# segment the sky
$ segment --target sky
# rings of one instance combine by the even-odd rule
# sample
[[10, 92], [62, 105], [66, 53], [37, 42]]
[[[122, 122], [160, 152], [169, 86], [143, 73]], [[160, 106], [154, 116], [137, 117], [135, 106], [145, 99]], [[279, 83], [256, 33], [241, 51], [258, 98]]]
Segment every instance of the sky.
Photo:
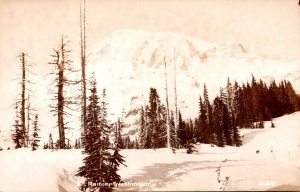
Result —
[[[268, 55], [277, 55], [281, 57], [292, 59], [300, 59], [300, 7], [297, 0], [195, 0], [87, 0], [87, 43], [88, 49], [92, 49], [94, 45], [107, 35], [114, 31], [124, 29], [138, 29], [152, 31], [167, 31], [176, 32], [195, 37], [211, 42], [222, 41], [228, 41], [242, 44], [249, 53]], [[15, 78], [19, 70], [20, 61], [17, 57], [19, 53], [23, 51], [29, 55], [28, 61], [37, 64], [33, 71], [39, 74], [44, 74], [50, 72], [48, 63], [51, 59], [50, 55], [53, 48], [57, 47], [62, 34], [67, 35], [70, 42], [71, 55], [74, 61], [78, 61], [80, 32], [79, 28], [79, 6], [80, 0], [0, 0], [0, 83], [5, 83]]]

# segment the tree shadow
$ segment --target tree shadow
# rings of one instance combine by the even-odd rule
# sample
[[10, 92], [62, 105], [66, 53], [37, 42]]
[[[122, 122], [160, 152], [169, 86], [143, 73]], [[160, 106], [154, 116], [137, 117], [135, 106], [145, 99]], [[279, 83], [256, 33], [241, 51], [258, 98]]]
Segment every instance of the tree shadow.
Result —
[[243, 145], [248, 143], [252, 141], [254, 137], [255, 137], [260, 133], [265, 132], [265, 129], [253, 129], [253, 132], [245, 133], [246, 134], [242, 135], [242, 139], [241, 137], [243, 144]]
[[[164, 163], [156, 163], [151, 166], [146, 166], [143, 170], [143, 172], [139, 174], [124, 180], [124, 183], [132, 183], [136, 184], [145, 183], [149, 183], [152, 185], [136, 186], [123, 186], [116, 190], [130, 190], [134, 191], [145, 190], [153, 190], [157, 188], [165, 187], [168, 182], [176, 181], [180, 181], [180, 177], [187, 174], [191, 171], [203, 170], [212, 169], [216, 169], [220, 166], [220, 161], [187, 161], [182, 163], [170, 163], [172, 164]], [[239, 160], [227, 160], [227, 162], [239, 162]], [[221, 167], [237, 166], [239, 165], [227, 165], [225, 164]], [[207, 164], [213, 164], [209, 166]], [[173, 173], [172, 171], [177, 171]]]

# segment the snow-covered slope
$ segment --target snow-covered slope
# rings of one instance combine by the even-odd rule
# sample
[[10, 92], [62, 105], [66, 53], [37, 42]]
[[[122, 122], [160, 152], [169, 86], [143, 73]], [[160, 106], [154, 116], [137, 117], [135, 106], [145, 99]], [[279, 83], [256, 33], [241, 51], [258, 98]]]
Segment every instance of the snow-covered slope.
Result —
[[[300, 112], [292, 114], [281, 117], [273, 120], [277, 128], [270, 128], [270, 122], [265, 123], [265, 129], [260, 129], [242, 130], [243, 139], [244, 145], [240, 147], [233, 147], [227, 146], [224, 148], [214, 147], [205, 144], [197, 145], [198, 152], [191, 154], [186, 154], [184, 150], [177, 150], [175, 155], [169, 149], [147, 150], [122, 150], [121, 152], [125, 157], [127, 167], [121, 166], [119, 173], [126, 184], [133, 185], [145, 185], [140, 187], [138, 186], [120, 187], [116, 190], [122, 191], [128, 189], [135, 190], [224, 190], [257, 190], [278, 189], [285, 190], [289, 189], [300, 190]], [[15, 191], [79, 191], [77, 187], [83, 179], [74, 176], [81, 163], [83, 156], [80, 150], [62, 150], [58, 151], [44, 150], [39, 150], [32, 152], [26, 149], [0, 151], [0, 191], [4, 191], [8, 192]], [[220, 165], [223, 160], [220, 171], [220, 183], [217, 181], [218, 175], [216, 171]], [[226, 177], [228, 177], [228, 182], [226, 183]]]
[[[88, 64], [87, 68], [88, 76], [95, 71], [100, 93], [102, 88], [107, 88], [107, 97], [110, 119], [114, 120], [122, 115], [123, 107], [127, 114], [126, 119], [127, 128], [124, 129], [124, 134], [128, 133], [134, 137], [136, 130], [137, 114], [139, 107], [147, 103], [150, 86], [157, 88], [162, 102], [165, 102], [164, 60], [167, 66], [170, 108], [174, 110], [174, 62], [176, 66], [178, 104], [184, 118], [196, 116], [198, 111], [198, 99], [203, 90], [203, 84], [206, 82], [211, 100], [219, 91], [219, 87], [225, 85], [228, 77], [241, 83], [250, 80], [252, 74], [267, 81], [287, 79], [292, 82], [297, 92], [300, 93], [300, 62], [288, 60], [273, 56], [258, 56], [247, 52], [247, 48], [238, 43], [226, 42], [217, 42], [213, 43], [171, 32], [151, 32], [135, 30], [121, 30], [112, 33], [88, 49]], [[49, 111], [50, 95], [54, 88], [53, 82], [50, 76], [36, 77], [37, 84], [32, 92], [35, 96], [35, 105], [39, 110], [43, 135], [46, 139], [50, 131], [55, 134], [55, 119], [50, 117]], [[1, 93], [6, 93], [0, 95], [1, 102], [0, 107], [0, 129], [2, 133], [8, 135], [14, 114], [12, 104], [17, 94], [18, 86], [16, 81], [0, 86]], [[75, 137], [79, 131], [80, 115], [78, 109], [78, 114], [71, 121], [75, 124], [69, 134]], [[72, 97], [78, 97], [77, 87], [68, 92], [77, 94]], [[80, 74], [72, 75], [79, 80]], [[76, 61], [75, 65], [79, 68], [80, 64]]]

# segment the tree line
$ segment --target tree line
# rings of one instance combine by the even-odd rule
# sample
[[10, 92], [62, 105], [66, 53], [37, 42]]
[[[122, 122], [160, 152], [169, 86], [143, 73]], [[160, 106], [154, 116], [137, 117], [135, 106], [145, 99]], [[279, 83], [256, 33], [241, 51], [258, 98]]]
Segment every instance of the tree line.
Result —
[[175, 127], [173, 110], [167, 122], [167, 111], [165, 105], [161, 103], [156, 88], [150, 88], [149, 101], [147, 105], [141, 106], [139, 124], [139, 134], [138, 139], [130, 140], [129, 136], [123, 137], [122, 144], [122, 148], [153, 149], [167, 147], [167, 123], [169, 123], [170, 131], [171, 148], [182, 148], [187, 147], [192, 143], [200, 142], [201, 143], [214, 144], [221, 147], [227, 145], [240, 147], [242, 143], [239, 132], [239, 128], [264, 128], [264, 121], [270, 121], [274, 118], [300, 110], [300, 97], [296, 93], [291, 83], [285, 79], [277, 84], [274, 80], [268, 85], [262, 80], [257, 81], [253, 75], [250, 83], [239, 85], [236, 81], [232, 84], [228, 78], [226, 87], [220, 89], [220, 93], [210, 102], [208, 95], [208, 89], [204, 83], [203, 94], [199, 99], [199, 110], [198, 117], [194, 119], [190, 118], [184, 121], [180, 109], [178, 115], [178, 126]]

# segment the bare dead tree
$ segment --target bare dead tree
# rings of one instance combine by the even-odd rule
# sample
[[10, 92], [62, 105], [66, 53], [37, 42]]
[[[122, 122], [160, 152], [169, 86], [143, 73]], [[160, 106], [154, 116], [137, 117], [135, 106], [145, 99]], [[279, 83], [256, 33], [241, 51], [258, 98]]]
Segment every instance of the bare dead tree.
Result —
[[169, 109], [168, 94], [168, 88], [167, 75], [166, 62], [164, 57], [165, 76], [165, 85], [166, 97], [167, 117], [166, 125], [167, 129], [167, 147], [170, 148], [171, 148], [170, 141], [170, 130], [169, 115]]
[[82, 135], [85, 131], [86, 123], [85, 125], [86, 119], [86, 114], [87, 116], [86, 107], [87, 107], [86, 104], [87, 97], [86, 96], [86, 1], [84, 0], [80, 0], [80, 36], [81, 56], [81, 95], [82, 93], [81, 100], [81, 107], [82, 105], [81, 114], [81, 127]]
[[70, 105], [75, 104], [77, 103], [71, 99], [66, 97], [65, 86], [74, 85], [78, 82], [77, 81], [73, 81], [67, 78], [67, 75], [65, 74], [67, 71], [71, 72], [75, 72], [71, 66], [72, 61], [69, 59], [69, 55], [67, 54], [71, 51], [66, 49], [67, 44], [68, 45], [69, 41], [65, 41], [63, 36], [61, 42], [59, 46], [59, 49], [55, 50], [54, 48], [54, 54], [50, 55], [53, 59], [53, 61], [49, 63], [55, 66], [56, 74], [55, 72], [56, 77], [55, 81], [56, 79], [57, 85], [56, 83], [57, 91], [53, 99], [56, 103], [54, 106], [50, 104], [51, 110], [52, 108], [51, 113], [52, 111], [56, 117], [57, 115], [57, 124], [59, 132], [59, 135], [58, 146], [61, 150], [66, 148], [65, 140], [66, 141], [65, 133], [65, 129], [66, 129], [70, 128], [65, 126], [69, 123], [65, 121], [65, 116], [70, 115], [72, 114], [66, 112], [66, 108], [73, 110], [71, 106], [70, 108]]
[[[29, 78], [30, 78], [30, 74], [36, 75], [29, 68], [33, 66], [33, 63], [28, 63], [27, 58], [31, 56], [23, 52], [22, 52], [18, 55], [18, 59], [19, 58], [21, 63], [20, 67], [21, 73], [19, 78], [13, 80], [17, 80], [21, 86], [21, 93], [17, 96], [21, 96], [18, 98], [16, 102], [19, 106], [18, 109], [19, 114], [18, 125], [20, 128], [21, 137], [19, 134], [20, 140], [20, 147], [27, 147], [28, 145], [28, 128], [30, 123], [28, 117], [26, 119], [26, 114], [28, 115], [28, 111], [26, 112], [28, 109], [28, 101], [26, 97], [32, 91], [28, 88], [28, 84], [34, 84]], [[29, 73], [29, 77], [28, 76]]]
[[177, 84], [176, 75], [176, 67], [175, 52], [175, 47], [174, 49], [174, 54], [173, 52], [174, 59], [173, 57], [174, 67], [174, 87], [175, 103], [175, 136], [176, 138], [175, 138], [177, 142], [177, 135], [178, 121], [178, 114], [177, 99], [177, 87], [176, 82]]
[[22, 87], [21, 96], [21, 107], [20, 109], [21, 121], [22, 137], [22, 143], [25, 148], [26, 146], [26, 141], [25, 143], [26, 133], [25, 115], [25, 99], [26, 79], [26, 70], [25, 57], [25, 53], [22, 52], [20, 56], [22, 67], [22, 79], [21, 83]]

